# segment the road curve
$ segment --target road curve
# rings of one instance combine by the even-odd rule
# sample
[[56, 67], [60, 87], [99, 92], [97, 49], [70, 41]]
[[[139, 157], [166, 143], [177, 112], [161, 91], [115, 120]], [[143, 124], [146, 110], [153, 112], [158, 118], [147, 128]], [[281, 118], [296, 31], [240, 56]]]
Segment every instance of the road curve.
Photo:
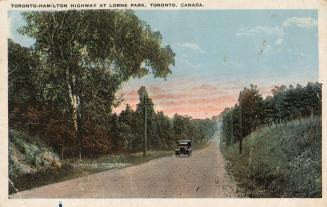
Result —
[[237, 197], [236, 192], [236, 185], [230, 178], [226, 172], [224, 165], [224, 160], [218, 148], [217, 143], [212, 143], [205, 148], [200, 150], [194, 151], [192, 157], [176, 158], [172, 156], [157, 159], [141, 164], [121, 169], [116, 169], [89, 175], [58, 183], [53, 184], [24, 191], [11, 195], [10, 198], [184, 198], [195, 197], [199, 198], [212, 197]]

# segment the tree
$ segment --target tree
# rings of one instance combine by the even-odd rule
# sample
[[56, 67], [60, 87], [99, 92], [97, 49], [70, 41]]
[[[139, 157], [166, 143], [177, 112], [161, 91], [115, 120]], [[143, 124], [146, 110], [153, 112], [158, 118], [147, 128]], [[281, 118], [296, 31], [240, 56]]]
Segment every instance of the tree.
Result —
[[172, 131], [171, 122], [169, 117], [165, 116], [163, 112], [160, 112], [156, 113], [157, 134], [159, 135], [159, 137], [160, 146], [163, 146], [166, 150], [168, 147], [172, 147], [175, 143], [175, 141], [173, 138]]
[[227, 146], [233, 145], [236, 140], [239, 140], [240, 154], [242, 151], [242, 139], [255, 130], [259, 126], [264, 124], [268, 125], [281, 123], [296, 119], [301, 120], [301, 118], [316, 115], [321, 116], [321, 83], [309, 83], [304, 87], [298, 84], [295, 88], [292, 85], [287, 88], [286, 86], [275, 86], [272, 90], [272, 96], [267, 96], [264, 101], [256, 85], [250, 85], [250, 88], [244, 88], [244, 90], [240, 92], [239, 99], [239, 104], [235, 104], [235, 106], [231, 108], [225, 108], [223, 112], [219, 116], [222, 121], [222, 128], [223, 140]]
[[124, 124], [121, 123], [123, 122], [120, 122], [119, 118], [116, 113], [111, 116], [111, 122], [110, 133], [112, 137], [112, 142], [113, 148], [117, 151], [121, 151], [123, 148], [124, 150], [125, 141], [126, 138], [123, 133], [126, 130]]
[[[52, 73], [55, 80], [59, 80], [64, 89], [51, 96], [60, 99], [64, 99], [67, 105], [76, 135], [77, 144], [81, 147], [81, 127], [84, 116], [92, 116], [102, 124], [111, 113], [111, 106], [119, 104], [119, 98], [115, 97], [115, 93], [121, 84], [133, 77], [140, 77], [147, 74], [152, 70], [155, 77], [165, 77], [171, 72], [170, 67], [174, 62], [174, 54], [169, 45], [161, 48], [162, 35], [158, 32], [152, 32], [150, 27], [143, 22], [131, 11], [103, 10], [94, 10], [76, 11], [41, 12], [28, 12], [23, 14], [27, 24], [19, 31], [35, 39], [34, 48], [44, 67], [43, 73]], [[49, 92], [54, 84], [52, 80], [49, 87]]]
[[[140, 102], [137, 105], [136, 112], [139, 122], [139, 131], [140, 137], [143, 137], [142, 141], [144, 141], [143, 145], [144, 149], [143, 154], [145, 157], [146, 152], [149, 147], [151, 148], [154, 133], [153, 132], [155, 125], [153, 125], [155, 113], [153, 106], [154, 105], [147, 92], [146, 87], [143, 86], [142, 85], [138, 91], [139, 99]], [[140, 135], [143, 134], [143, 136]]]
[[240, 92], [238, 101], [239, 101], [240, 112], [239, 114], [241, 135], [239, 140], [240, 142], [240, 154], [242, 151], [242, 143], [243, 137], [247, 136], [249, 134], [256, 129], [257, 126], [261, 125], [262, 116], [263, 108], [263, 99], [256, 85], [255, 85], [250, 84], [250, 88], [246, 88], [246, 87]]
[[194, 142], [202, 137], [199, 132], [201, 131], [197, 130], [192, 122], [192, 117], [185, 115], [181, 115], [175, 114], [172, 121], [173, 121], [173, 128], [176, 140], [179, 139], [192, 139], [193, 141]]
[[223, 140], [225, 143], [227, 147], [231, 146], [233, 137], [233, 132], [232, 127], [233, 127], [231, 115], [232, 115], [232, 108], [225, 108], [223, 111], [219, 116], [221, 117], [222, 121], [222, 128]]
[[16, 43], [9, 39], [8, 42], [8, 68], [9, 82], [8, 86], [9, 92], [9, 106], [12, 107], [15, 102], [29, 102], [36, 103], [37, 95], [36, 77], [40, 66], [38, 61], [34, 54], [32, 53], [31, 49], [25, 48]]

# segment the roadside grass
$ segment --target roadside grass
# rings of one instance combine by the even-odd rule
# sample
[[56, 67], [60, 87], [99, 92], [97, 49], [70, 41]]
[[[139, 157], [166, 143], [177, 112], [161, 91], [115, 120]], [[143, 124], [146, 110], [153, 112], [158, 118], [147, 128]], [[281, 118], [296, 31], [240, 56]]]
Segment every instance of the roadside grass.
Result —
[[[95, 159], [84, 159], [81, 161], [75, 159], [67, 160], [73, 167], [87, 173], [87, 174], [105, 171], [105, 170], [109, 170], [115, 168], [122, 168], [127, 167], [133, 165], [139, 164], [155, 159], [163, 157], [168, 156], [174, 155], [175, 153], [174, 148], [169, 150], [151, 150], [147, 151], [145, 158], [142, 152], [124, 154], [112, 155], [105, 155]], [[193, 148], [193, 150], [197, 150], [202, 149], [208, 146], [208, 142], [203, 144], [196, 144]]]
[[109, 170], [115, 168], [122, 168], [138, 164], [162, 157], [169, 156], [174, 154], [174, 151], [155, 150], [154, 150], [147, 151], [145, 158], [143, 155], [143, 152], [139, 152], [130, 154], [108, 155], [105, 155], [100, 157], [96, 159], [84, 159], [81, 161], [74, 160], [70, 160], [70, 161], [75, 168], [78, 168], [89, 173], [101, 172], [102, 171]]
[[257, 130], [244, 139], [243, 151], [240, 155], [238, 149], [238, 144], [228, 148], [221, 144], [221, 149], [227, 161], [227, 169], [229, 173], [233, 175], [239, 187], [241, 196], [248, 197], [297, 197], [301, 198], [310, 197], [314, 198], [322, 196], [321, 140], [322, 142], [321, 125], [321, 117], [314, 117], [290, 122], [272, 127], [265, 127]]

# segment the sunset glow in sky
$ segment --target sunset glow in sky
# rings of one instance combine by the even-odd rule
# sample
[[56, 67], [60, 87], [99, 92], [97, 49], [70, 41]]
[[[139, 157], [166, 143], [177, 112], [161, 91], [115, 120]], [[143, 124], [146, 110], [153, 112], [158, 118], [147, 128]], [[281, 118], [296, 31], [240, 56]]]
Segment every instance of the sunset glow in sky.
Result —
[[[172, 69], [173, 73], [168, 76], [166, 80], [155, 78], [149, 75], [140, 79], [132, 79], [122, 85], [121, 89], [117, 94], [124, 94], [125, 101], [114, 111], [119, 113], [129, 103], [134, 109], [138, 101], [137, 91], [142, 85], [146, 86], [149, 95], [155, 104], [155, 109], [173, 117], [175, 113], [189, 115], [195, 118], [206, 118], [218, 115], [226, 107], [231, 107], [237, 102], [239, 91], [252, 83], [258, 86], [264, 96], [270, 94], [270, 90], [276, 85], [304, 84], [318, 81], [318, 73], [317, 11], [313, 10], [211, 10], [191, 11], [187, 10], [173, 11], [162, 10], [162, 11], [149, 10], [145, 11], [136, 11], [136, 15], [150, 25], [152, 29], [160, 31], [163, 37], [163, 45], [170, 44], [176, 54], [176, 65]], [[24, 46], [30, 46], [34, 41], [16, 33], [16, 29], [25, 23], [18, 12], [11, 12], [9, 16], [11, 24], [10, 33], [10, 38]]]

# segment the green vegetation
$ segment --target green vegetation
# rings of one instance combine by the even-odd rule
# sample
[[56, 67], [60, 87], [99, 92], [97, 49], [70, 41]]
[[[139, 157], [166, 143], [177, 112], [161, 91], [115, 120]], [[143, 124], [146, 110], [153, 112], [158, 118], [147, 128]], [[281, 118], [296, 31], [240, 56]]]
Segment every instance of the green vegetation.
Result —
[[309, 83], [304, 87], [298, 84], [296, 87], [276, 86], [272, 91], [272, 96], [263, 98], [257, 86], [251, 84], [249, 88], [244, 88], [240, 93], [238, 102], [234, 107], [225, 109], [220, 115], [222, 125], [221, 129], [222, 133], [220, 145], [223, 153], [229, 162], [228, 167], [231, 174], [235, 177], [245, 196], [254, 197], [321, 197], [321, 178], [322, 174], [321, 169], [321, 143], [322, 139], [321, 128], [321, 108], [322, 104], [321, 95], [321, 84], [317, 83]]
[[112, 151], [111, 116], [112, 107], [117, 106], [120, 102], [122, 97], [116, 97], [116, 93], [122, 84], [131, 78], [140, 77], [150, 73], [157, 77], [165, 78], [171, 72], [170, 68], [174, 63], [174, 54], [169, 45], [163, 46], [161, 32], [154, 32], [131, 11], [104, 10], [98, 11], [73, 11], [39, 12], [27, 12], [23, 14], [27, 25], [18, 31], [36, 40], [32, 48], [24, 48], [9, 39], [9, 110], [10, 126], [16, 128], [22, 128], [29, 131], [31, 135], [39, 134], [48, 139], [47, 143], [56, 150], [62, 146], [74, 146], [80, 157], [83, 148], [96, 153], [107, 153]]
[[[129, 105], [119, 114], [112, 113], [112, 109], [120, 104], [124, 98], [116, 95], [122, 84], [133, 78], [140, 78], [149, 74], [159, 78], [167, 78], [175, 61], [175, 54], [169, 45], [164, 45], [159, 31], [152, 31], [149, 25], [142, 21], [131, 10], [89, 10], [81, 11], [71, 10], [69, 11], [41, 12], [27, 12], [23, 14], [26, 25], [17, 31], [35, 40], [34, 45], [28, 49], [8, 39], [8, 73], [9, 125], [10, 135], [9, 156], [10, 192], [15, 192], [14, 186], [20, 190], [26, 189], [89, 173], [110, 169], [114, 167], [122, 167], [171, 154], [176, 144], [176, 139], [185, 138], [193, 139], [194, 147], [201, 147], [213, 133], [215, 126], [213, 119], [195, 120], [190, 117], [177, 114], [171, 119], [162, 112], [154, 111], [152, 99], [144, 103], [144, 96], [149, 97], [144, 86], [139, 89], [140, 102], [134, 111]], [[144, 126], [146, 122], [148, 156], [139, 157], [144, 147]]]
[[132, 153], [128, 154], [106, 155], [100, 157], [96, 159], [85, 159], [79, 162], [72, 163], [75, 168], [81, 169], [86, 172], [91, 173], [99, 172], [115, 168], [120, 168], [127, 167], [133, 165], [138, 164], [149, 161], [153, 159], [154, 159], [166, 156], [172, 155], [175, 153], [172, 151], [163, 151], [159, 150], [151, 151], [153, 150], [149, 151], [148, 151], [146, 156], [144, 157], [142, 152]]
[[228, 148], [225, 144], [221, 143], [221, 148], [223, 153], [228, 161], [227, 167], [229, 172], [233, 175], [242, 190], [243, 196], [256, 197], [321, 197], [322, 193], [321, 150], [321, 117], [309, 118], [291, 121], [284, 124], [278, 124], [275, 126], [260, 128], [253, 132], [244, 139], [242, 154], [239, 154], [237, 145]]
[[[142, 21], [131, 11], [106, 10], [96, 11], [86, 11], [26, 12], [24, 17], [27, 24], [19, 30], [20, 33], [35, 39], [35, 44], [30, 48], [25, 48], [9, 39], [9, 128], [25, 132], [30, 136], [37, 136], [57, 153], [65, 158], [79, 157], [84, 158], [114, 153], [132, 153], [141, 151], [144, 147], [144, 138], [145, 106], [143, 97], [140, 93], [140, 101], [135, 111], [128, 104], [125, 110], [119, 114], [112, 114], [112, 108], [119, 105], [123, 98], [116, 95], [122, 84], [132, 78], [139, 78], [150, 73], [156, 77], [165, 78], [172, 72], [170, 68], [174, 65], [174, 53], [169, 45], [163, 45], [162, 36], [159, 31], [153, 32], [148, 24]], [[205, 143], [214, 127], [214, 120], [194, 120], [190, 117], [177, 115], [172, 119], [161, 112], [154, 111], [151, 99], [147, 105], [147, 117], [148, 150], [170, 150], [175, 147], [175, 140], [183, 137], [192, 138], [195, 144]], [[142, 91], [147, 95], [145, 86]]]
[[322, 104], [321, 93], [321, 83], [309, 83], [304, 87], [298, 84], [295, 88], [291, 84], [288, 88], [283, 85], [279, 87], [277, 85], [272, 91], [273, 96], [267, 96], [264, 100], [257, 86], [251, 84], [249, 88], [244, 88], [240, 93], [238, 100], [234, 107], [226, 109], [219, 115], [223, 122], [222, 132], [224, 136], [222, 141], [227, 145], [231, 146], [239, 140], [239, 152], [242, 153], [242, 143], [243, 139], [257, 128], [263, 126], [270, 126], [288, 122], [292, 120], [296, 120], [315, 115], [321, 116], [321, 108]]
[[[192, 117], [175, 114], [173, 118], [169, 118], [162, 112], [156, 112], [154, 109], [154, 104], [151, 98], [148, 94], [145, 87], [141, 87], [139, 91], [139, 103], [134, 111], [128, 104], [126, 107], [119, 115], [113, 114], [111, 123], [111, 131], [113, 138], [113, 146], [120, 146], [115, 149], [124, 149], [122, 150], [133, 152], [142, 150], [144, 146], [144, 133], [145, 111], [145, 107], [147, 107], [147, 134], [148, 140], [147, 145], [148, 149], [157, 150], [173, 150], [176, 146], [176, 139], [193, 139], [193, 146], [201, 145], [207, 142], [207, 141], [213, 134], [216, 127], [215, 120], [211, 119], [200, 120], [198, 119], [192, 119]], [[148, 100], [146, 105], [144, 101], [144, 97]]]

